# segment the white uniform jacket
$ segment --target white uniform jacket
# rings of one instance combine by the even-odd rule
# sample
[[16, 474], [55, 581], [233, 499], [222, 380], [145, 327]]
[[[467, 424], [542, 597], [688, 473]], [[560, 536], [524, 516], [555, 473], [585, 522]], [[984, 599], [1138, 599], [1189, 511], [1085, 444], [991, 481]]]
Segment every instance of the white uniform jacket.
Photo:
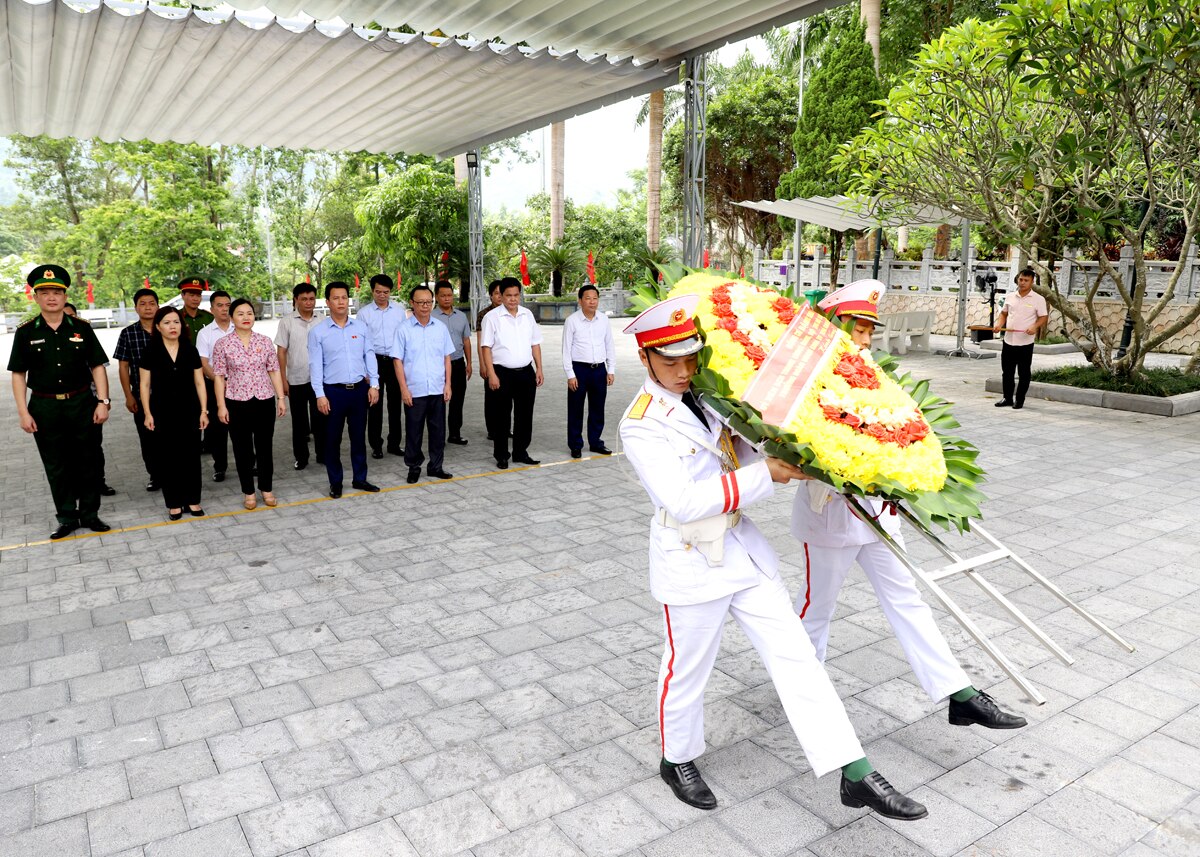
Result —
[[[818, 480], [801, 483], [795, 496], [792, 517], [792, 532], [796, 539], [809, 544], [830, 547], [844, 547], [868, 544], [879, 540], [874, 530], [856, 516], [843, 495]], [[889, 535], [896, 539], [900, 533], [900, 518], [884, 500], [871, 498], [860, 498], [860, 502], [878, 521]]]
[[[624, 450], [656, 509], [664, 509], [679, 522], [688, 523], [735, 510], [772, 495], [774, 488], [766, 463], [749, 445], [737, 438], [733, 446], [741, 467], [727, 473], [717, 451], [725, 423], [715, 412], [705, 409], [710, 428], [706, 429], [678, 396], [648, 379], [620, 422], [620, 435]], [[743, 516], [737, 526], [725, 532], [723, 562], [713, 567], [700, 551], [683, 543], [677, 530], [652, 519], [649, 547], [650, 592], [656, 600], [669, 605], [699, 604], [721, 598], [757, 584], [760, 574], [772, 579], [778, 576], [778, 558], [766, 538], [749, 519]]]

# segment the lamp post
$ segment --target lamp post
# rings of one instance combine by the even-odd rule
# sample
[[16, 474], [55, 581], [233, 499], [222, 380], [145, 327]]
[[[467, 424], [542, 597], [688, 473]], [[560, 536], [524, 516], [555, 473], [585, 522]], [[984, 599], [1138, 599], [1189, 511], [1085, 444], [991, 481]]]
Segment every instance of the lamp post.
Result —
[[471, 310], [471, 319], [476, 318], [484, 298], [483, 271], [483, 238], [482, 215], [481, 180], [479, 150], [474, 148], [466, 153], [466, 158], [468, 177], [468, 218], [469, 240], [469, 294]]

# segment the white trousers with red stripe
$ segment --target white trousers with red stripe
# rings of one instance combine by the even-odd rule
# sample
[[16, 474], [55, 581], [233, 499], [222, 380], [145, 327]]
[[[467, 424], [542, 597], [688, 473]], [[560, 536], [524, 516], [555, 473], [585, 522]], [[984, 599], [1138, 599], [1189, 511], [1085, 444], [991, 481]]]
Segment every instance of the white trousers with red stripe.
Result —
[[660, 731], [664, 759], [677, 763], [691, 761], [704, 753], [704, 690], [715, 661], [727, 615], [732, 614], [759, 653], [771, 677], [785, 712], [817, 777], [865, 756], [836, 691], [818, 660], [781, 580], [760, 577], [760, 583], [715, 601], [691, 605], [664, 605], [666, 643], [659, 676], [658, 695]]
[[838, 594], [852, 565], [858, 561], [875, 590], [881, 606], [922, 688], [936, 704], [953, 693], [970, 686], [971, 682], [955, 658], [922, 597], [912, 576], [883, 543], [875, 541], [868, 544], [834, 547], [803, 543], [806, 565], [806, 586], [797, 594], [795, 606], [820, 661], [825, 660], [831, 620], [836, 608]]

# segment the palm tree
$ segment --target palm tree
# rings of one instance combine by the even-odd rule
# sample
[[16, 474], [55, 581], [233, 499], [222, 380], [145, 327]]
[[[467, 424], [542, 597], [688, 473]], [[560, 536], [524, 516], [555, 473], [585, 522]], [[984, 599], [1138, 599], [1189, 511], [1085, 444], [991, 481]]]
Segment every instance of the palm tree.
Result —
[[659, 245], [661, 230], [662, 149], [664, 118], [664, 90], [659, 90], [650, 94], [648, 101], [649, 139], [647, 167], [647, 219], [646, 228], [647, 244], [650, 249], [656, 250]]
[[549, 244], [554, 245], [561, 241], [564, 234], [565, 136], [565, 122], [558, 122], [551, 125], [551, 142], [550, 165], [551, 176], [550, 191], [550, 227]]
[[865, 37], [872, 50], [876, 74], [878, 76], [880, 69], [880, 42], [881, 20], [881, 0], [860, 0], [860, 16], [865, 26]]

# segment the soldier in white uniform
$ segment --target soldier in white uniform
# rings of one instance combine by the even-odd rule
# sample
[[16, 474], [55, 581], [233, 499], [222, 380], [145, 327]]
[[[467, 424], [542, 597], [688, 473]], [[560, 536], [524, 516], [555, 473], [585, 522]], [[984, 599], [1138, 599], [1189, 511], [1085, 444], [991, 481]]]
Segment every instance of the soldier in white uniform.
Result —
[[650, 593], [664, 605], [665, 644], [656, 694], [662, 750], [660, 774], [681, 801], [702, 809], [713, 809], [717, 802], [693, 762], [705, 750], [703, 692], [717, 655], [724, 622], [731, 613], [761, 655], [784, 708], [816, 776], [841, 768], [841, 802], [850, 807], [869, 807], [891, 819], [925, 818], [927, 808], [895, 790], [868, 762], [840, 701], [791, 606], [773, 548], [740, 508], [771, 495], [775, 485], [804, 474], [782, 460], [758, 456], [741, 439], [734, 439], [718, 414], [698, 403], [689, 388], [702, 344], [692, 317], [698, 298], [692, 294], [662, 302], [643, 312], [624, 332], [635, 333], [648, 376], [643, 389], [621, 419], [620, 434], [628, 458], [655, 507], [649, 542]]
[[[1008, 729], [1026, 726], [1025, 718], [1003, 712], [989, 695], [975, 689], [950, 650], [908, 569], [892, 554], [873, 529], [855, 515], [843, 495], [823, 484], [812, 480], [795, 493], [791, 532], [802, 545], [807, 580], [795, 598], [795, 608], [821, 661], [825, 660], [831, 620], [836, 608], [838, 594], [850, 568], [856, 561], [864, 570], [922, 688], [935, 704], [949, 698], [949, 722], [954, 725], [981, 725], [989, 728]], [[870, 349], [871, 335], [877, 319], [877, 302], [885, 287], [877, 279], [854, 282], [828, 296], [819, 305], [822, 310], [836, 307], [839, 318], [854, 318], [853, 341], [862, 348]], [[893, 506], [880, 499], [863, 499], [862, 504], [888, 534], [903, 547], [899, 518]]]

